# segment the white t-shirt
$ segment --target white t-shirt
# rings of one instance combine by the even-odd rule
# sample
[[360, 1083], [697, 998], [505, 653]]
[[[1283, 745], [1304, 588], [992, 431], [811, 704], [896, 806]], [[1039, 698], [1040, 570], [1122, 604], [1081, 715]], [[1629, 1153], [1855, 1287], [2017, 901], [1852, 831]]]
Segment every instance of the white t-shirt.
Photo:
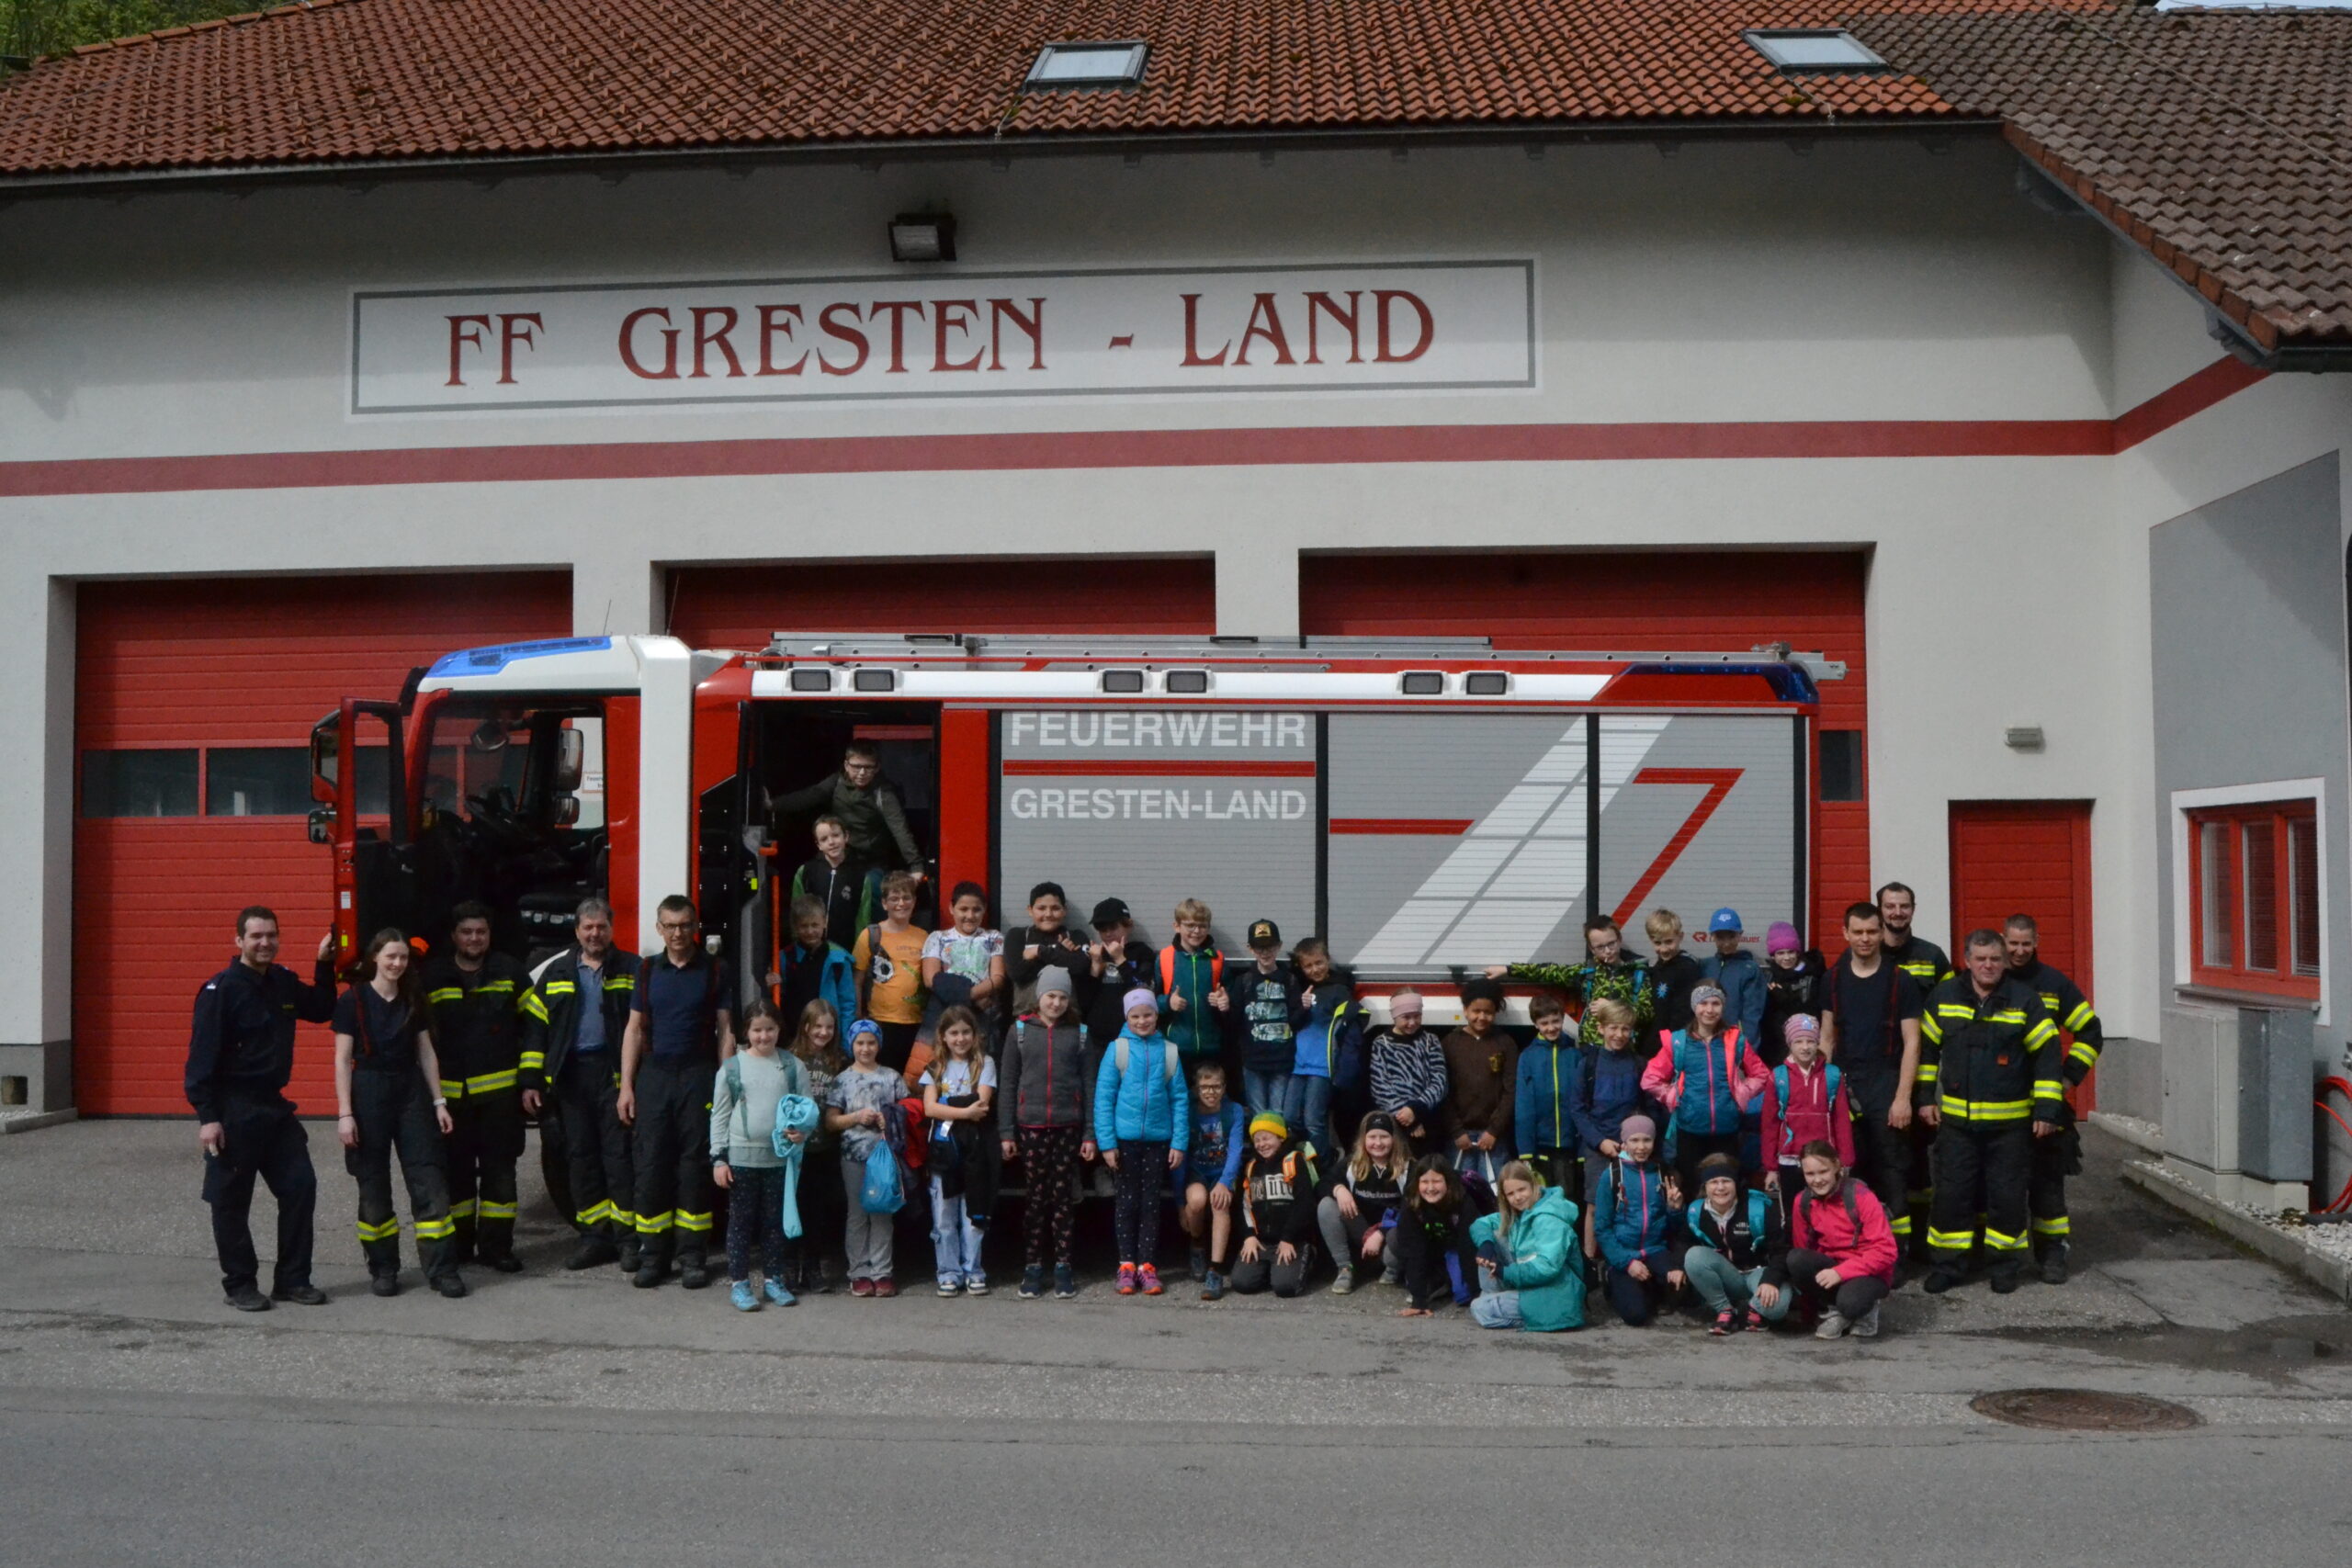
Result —
[[956, 974], [976, 984], [988, 979], [992, 960], [1001, 953], [1004, 941], [1001, 932], [987, 929], [967, 936], [950, 928], [933, 931], [925, 940], [922, 951], [922, 959], [940, 959], [946, 973]]
[[[928, 1067], [920, 1077], [919, 1086], [926, 1088], [938, 1084], [940, 1100], [944, 1100], [973, 1093], [971, 1065], [962, 1058]], [[996, 1061], [983, 1055], [980, 1066], [979, 1086], [992, 1090], [997, 1085]], [[950, 1122], [936, 1120], [933, 1125], [933, 1138], [950, 1137]]]

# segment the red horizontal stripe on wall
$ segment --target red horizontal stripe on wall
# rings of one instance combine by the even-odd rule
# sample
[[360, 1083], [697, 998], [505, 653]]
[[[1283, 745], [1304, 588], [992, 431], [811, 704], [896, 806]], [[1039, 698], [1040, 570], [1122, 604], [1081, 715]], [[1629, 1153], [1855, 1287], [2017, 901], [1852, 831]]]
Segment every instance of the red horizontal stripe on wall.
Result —
[[1314, 778], [1317, 769], [1313, 761], [1006, 761], [1001, 767], [1004, 776], [1088, 777], [1260, 777]]
[[1474, 826], [1474, 819], [1332, 818], [1329, 824], [1329, 832], [1334, 835], [1392, 836], [1459, 836]]

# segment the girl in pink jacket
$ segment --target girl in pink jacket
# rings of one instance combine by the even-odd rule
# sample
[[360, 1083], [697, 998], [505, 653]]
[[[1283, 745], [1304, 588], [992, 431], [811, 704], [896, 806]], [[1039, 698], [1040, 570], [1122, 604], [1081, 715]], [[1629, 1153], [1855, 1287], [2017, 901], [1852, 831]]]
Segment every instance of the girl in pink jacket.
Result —
[[1845, 1175], [1834, 1146], [1816, 1141], [1804, 1146], [1800, 1161], [1804, 1186], [1791, 1208], [1792, 1246], [1786, 1264], [1792, 1284], [1809, 1303], [1826, 1306], [1816, 1331], [1816, 1338], [1836, 1339], [1851, 1329], [1857, 1337], [1874, 1338], [1880, 1331], [1880, 1303], [1893, 1288], [1898, 1252], [1885, 1212], [1869, 1188]]

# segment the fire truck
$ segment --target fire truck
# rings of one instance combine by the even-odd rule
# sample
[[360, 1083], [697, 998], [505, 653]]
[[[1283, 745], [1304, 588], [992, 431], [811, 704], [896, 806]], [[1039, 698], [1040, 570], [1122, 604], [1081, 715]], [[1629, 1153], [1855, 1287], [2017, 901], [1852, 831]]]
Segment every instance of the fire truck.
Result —
[[589, 637], [462, 649], [414, 671], [397, 695], [347, 698], [312, 731], [313, 840], [333, 846], [336, 926], [346, 960], [372, 931], [392, 925], [438, 945], [458, 901], [487, 902], [501, 942], [532, 964], [562, 945], [583, 897], [610, 901], [619, 941], [655, 952], [654, 906], [668, 894], [694, 896], [710, 944], [750, 988], [772, 969], [792, 871], [810, 854], [809, 822], [776, 819], [775, 801], [835, 772], [851, 740], [870, 744], [903, 804], [933, 895], [968, 880], [990, 889], [1002, 920], [1019, 921], [1033, 883], [1060, 883], [1077, 922], [1102, 897], [1125, 899], [1147, 941], [1166, 942], [1180, 899], [1205, 900], [1227, 952], [1257, 918], [1321, 936], [1371, 992], [1433, 983], [1430, 1017], [1446, 1022], [1445, 982], [1477, 965], [1581, 957], [1581, 922], [1593, 912], [1629, 921], [1653, 907], [1738, 908], [1751, 932], [1809, 909], [1817, 810], [1812, 764], [1819, 681], [1842, 678], [1842, 665], [1782, 646], [1721, 653], [1520, 653], [1471, 640], [1326, 637], [1159, 639], [782, 633], [757, 652], [698, 650], [667, 636]]

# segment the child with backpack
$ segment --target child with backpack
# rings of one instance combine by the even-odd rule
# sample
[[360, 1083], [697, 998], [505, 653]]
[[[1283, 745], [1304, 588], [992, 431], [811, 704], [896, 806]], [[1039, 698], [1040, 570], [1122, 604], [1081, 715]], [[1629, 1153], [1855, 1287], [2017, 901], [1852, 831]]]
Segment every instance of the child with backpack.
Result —
[[1393, 1253], [1408, 1302], [1396, 1314], [1405, 1317], [1430, 1317], [1438, 1304], [1450, 1297], [1456, 1305], [1469, 1306], [1476, 1286], [1476, 1263], [1469, 1229], [1475, 1213], [1458, 1176], [1442, 1156], [1427, 1156], [1414, 1163], [1407, 1195], [1387, 1221], [1392, 1236], [1386, 1246]]
[[1575, 1088], [1581, 1067], [1581, 1050], [1566, 1031], [1566, 1008], [1557, 998], [1545, 992], [1532, 998], [1527, 1006], [1536, 1038], [1520, 1051], [1513, 1093], [1514, 1145], [1519, 1156], [1544, 1176], [1546, 1186], [1573, 1193], [1584, 1190], [1573, 1111]]
[[1351, 979], [1333, 965], [1324, 939], [1309, 936], [1293, 946], [1292, 958], [1300, 986], [1295, 1016], [1295, 1051], [1288, 1098], [1283, 1108], [1288, 1123], [1299, 1129], [1323, 1159], [1338, 1150], [1332, 1126], [1332, 1107], [1339, 1097], [1361, 1093], [1363, 1072], [1360, 1010], [1355, 1002]]
[[1875, 1338], [1881, 1330], [1880, 1304], [1892, 1289], [1899, 1253], [1884, 1210], [1871, 1189], [1844, 1173], [1833, 1146], [1816, 1141], [1801, 1151], [1801, 1168], [1804, 1186], [1792, 1206], [1786, 1269], [1796, 1290], [1811, 1304], [1826, 1307], [1815, 1334], [1818, 1339], [1837, 1339], [1850, 1330], [1857, 1338]]
[[1317, 1177], [1311, 1152], [1289, 1129], [1278, 1111], [1258, 1111], [1249, 1123], [1251, 1154], [1242, 1171], [1241, 1202], [1243, 1238], [1231, 1283], [1236, 1293], [1253, 1294], [1271, 1290], [1280, 1299], [1298, 1296], [1312, 1265]]
[[1020, 1298], [1032, 1301], [1043, 1295], [1045, 1268], [1051, 1263], [1057, 1300], [1076, 1295], [1073, 1269], [1074, 1184], [1080, 1163], [1095, 1157], [1096, 1147], [1087, 1127], [1098, 1053], [1073, 1009], [1073, 982], [1068, 970], [1048, 966], [1035, 976], [1036, 1009], [1016, 1020], [1008, 1033], [999, 1066], [998, 1130], [1004, 1159], [1021, 1158], [1024, 1184], [1026, 1250]]
[[1162, 1186], [1166, 1173], [1182, 1166], [1191, 1131], [1190, 1107], [1179, 1048], [1159, 1027], [1159, 1001], [1151, 992], [1138, 988], [1125, 998], [1126, 1025], [1106, 1052], [1097, 1074], [1093, 1102], [1094, 1140], [1115, 1180], [1114, 1234], [1119, 1259], [1117, 1293], [1157, 1295], [1163, 1292], [1156, 1268]]
[[1580, 1263], [1575, 1261], [1577, 1208], [1564, 1192], [1545, 1186], [1538, 1173], [1523, 1160], [1506, 1163], [1498, 1175], [1498, 1212], [1474, 1221], [1469, 1233], [1479, 1264], [1481, 1294], [1471, 1303], [1472, 1318], [1482, 1327], [1548, 1333], [1584, 1327], [1585, 1284]]
[[956, 884], [950, 899], [951, 924], [926, 936], [922, 947], [922, 981], [928, 998], [924, 1023], [917, 1038], [936, 1044], [942, 1017], [948, 1009], [960, 1006], [973, 1011], [977, 1021], [990, 1020], [1007, 983], [1002, 933], [987, 927], [988, 896], [978, 884], [967, 881]]
[[811, 1002], [823, 1001], [838, 1019], [854, 1015], [857, 987], [849, 953], [828, 939], [826, 908], [814, 897], [795, 898], [787, 912], [793, 936], [778, 952], [774, 982], [779, 1016], [788, 1021], [798, 1020]]
[[1211, 942], [1212, 912], [1206, 903], [1189, 897], [1177, 905], [1173, 913], [1176, 941], [1159, 953], [1157, 1004], [1165, 1021], [1167, 1039], [1174, 1044], [1188, 1068], [1204, 1058], [1226, 1059], [1225, 1020], [1230, 1002], [1225, 985], [1225, 958]]
[[[714, 1084], [709, 1135], [714, 1184], [730, 1194], [726, 1240], [732, 1306], [741, 1311], [756, 1311], [764, 1300], [779, 1306], [795, 1305], [796, 1298], [786, 1285], [786, 1239], [783, 1224], [786, 1161], [773, 1147], [779, 1107], [786, 1096], [808, 1096], [808, 1073], [797, 1056], [780, 1050], [783, 1021], [771, 1001], [760, 996], [744, 1010], [743, 1048], [719, 1065]], [[750, 1278], [755, 1240], [763, 1278], [762, 1291], [755, 1292]]]
[[[786, 1286], [797, 1294], [830, 1293], [834, 1287], [827, 1276], [827, 1258], [843, 1255], [847, 1203], [833, 1137], [826, 1131], [821, 1114], [805, 1149], [797, 1196], [803, 1228], [800, 1236], [786, 1235]], [[842, 1047], [839, 1019], [831, 1004], [818, 999], [801, 1009], [788, 1048], [805, 1074], [807, 1096], [822, 1108], [838, 1075], [851, 1065]]]
[[878, 1210], [871, 1206], [867, 1187], [870, 1163], [888, 1162], [888, 1190], [895, 1193], [904, 1181], [899, 1156], [905, 1137], [905, 1117], [899, 1105], [910, 1093], [899, 1073], [882, 1065], [883, 1032], [874, 1021], [860, 1019], [851, 1024], [852, 1061], [836, 1078], [823, 1100], [825, 1129], [840, 1140], [842, 1179], [846, 1199], [845, 1248], [853, 1297], [887, 1299], [898, 1295], [893, 1271], [893, 1222], [899, 1202]]
[[1740, 1331], [1743, 1308], [1747, 1329], [1759, 1330], [1784, 1318], [1792, 1302], [1786, 1271], [1787, 1236], [1776, 1205], [1765, 1193], [1741, 1190], [1739, 1164], [1728, 1156], [1713, 1155], [1700, 1167], [1702, 1195], [1691, 1202], [1684, 1224], [1690, 1243], [1683, 1255], [1683, 1269], [1694, 1292], [1713, 1315], [1711, 1336], [1721, 1337]]
[[1194, 1069], [1192, 1083], [1192, 1123], [1182, 1182], [1181, 1225], [1191, 1241], [1190, 1275], [1203, 1286], [1202, 1300], [1221, 1300], [1227, 1287], [1224, 1272], [1232, 1217], [1232, 1204], [1248, 1145], [1245, 1131], [1246, 1114], [1238, 1104], [1227, 1099], [1224, 1067], [1216, 1062], [1204, 1062]]
[[1358, 1269], [1380, 1264], [1382, 1283], [1396, 1283], [1396, 1261], [1386, 1254], [1386, 1218], [1405, 1194], [1408, 1165], [1394, 1119], [1377, 1111], [1364, 1118], [1347, 1159], [1333, 1162], [1317, 1207], [1317, 1226], [1338, 1269], [1331, 1294], [1351, 1294], [1358, 1281]]
[[1629, 1326], [1645, 1325], [1681, 1286], [1684, 1277], [1677, 1261], [1681, 1190], [1676, 1179], [1656, 1159], [1657, 1126], [1647, 1115], [1626, 1116], [1619, 1128], [1620, 1151], [1597, 1188], [1594, 1229], [1607, 1266], [1606, 1292], [1623, 1321]]
[[1851, 1169], [1855, 1159], [1853, 1116], [1839, 1067], [1822, 1059], [1819, 1021], [1807, 1014], [1791, 1016], [1785, 1026], [1786, 1060], [1770, 1069], [1761, 1108], [1762, 1116], [1765, 1186], [1786, 1200], [1792, 1199], [1804, 1184], [1799, 1166], [1801, 1151], [1814, 1142], [1827, 1142], [1837, 1152], [1841, 1169]]
[[1626, 1119], [1637, 1115], [1650, 1117], [1654, 1128], [1666, 1111], [1642, 1086], [1647, 1060], [1634, 1048], [1637, 1014], [1632, 1004], [1603, 997], [1589, 1003], [1582, 1027], [1583, 1055], [1571, 1108], [1584, 1168], [1585, 1252], [1588, 1259], [1600, 1257], [1594, 1229], [1600, 1183], [1610, 1173], [1622, 1150], [1622, 1127]]
[[1710, 1154], [1724, 1153], [1737, 1159], [1741, 1152], [1741, 1118], [1761, 1095], [1768, 1081], [1761, 1062], [1736, 1026], [1725, 1023], [1724, 990], [1711, 982], [1702, 982], [1691, 991], [1691, 1026], [1668, 1033], [1643, 1073], [1642, 1087], [1666, 1104], [1672, 1115], [1673, 1158], [1685, 1190], [1696, 1190], [1696, 1168]]
[[997, 1085], [997, 1063], [982, 1051], [980, 1023], [970, 1009], [956, 1005], [945, 1010], [937, 1021], [937, 1053], [920, 1078], [925, 1115], [931, 1126], [926, 1150], [938, 1294], [984, 1296], [989, 1290], [980, 1251], [995, 1196], [993, 1148], [981, 1129], [993, 1119], [991, 1102]]
[[882, 1047], [878, 1064], [895, 1074], [904, 1069], [926, 1013], [922, 956], [928, 934], [912, 924], [919, 883], [910, 874], [897, 871], [882, 880], [880, 900], [885, 919], [862, 930], [851, 954], [858, 986], [855, 1016], [879, 1023]]

